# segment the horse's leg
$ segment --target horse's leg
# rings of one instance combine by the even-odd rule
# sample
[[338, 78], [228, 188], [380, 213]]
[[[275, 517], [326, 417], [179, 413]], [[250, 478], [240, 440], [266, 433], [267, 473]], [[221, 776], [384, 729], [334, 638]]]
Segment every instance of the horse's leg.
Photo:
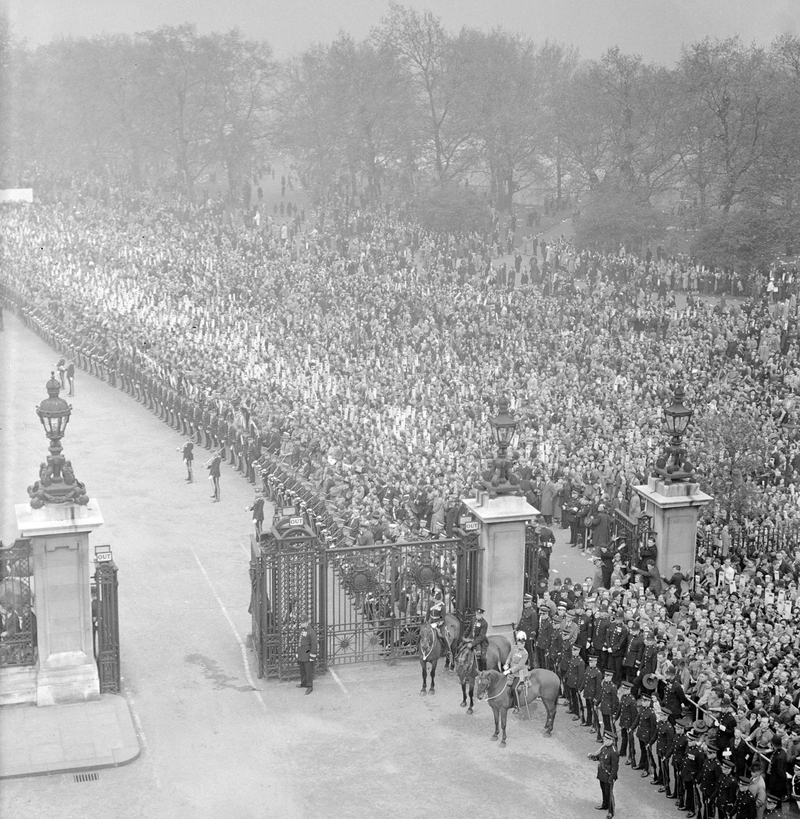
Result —
[[461, 707], [467, 707], [467, 681], [465, 677], [461, 682], [462, 696], [462, 702], [460, 703]]
[[469, 697], [470, 701], [468, 711], [467, 709], [467, 714], [472, 715], [473, 713], [473, 708], [474, 702], [473, 698], [474, 692], [474, 678], [471, 678], [469, 685]]
[[427, 662], [421, 659], [422, 677], [422, 688], [420, 692], [421, 695], [426, 695], [427, 691]]
[[492, 741], [497, 741], [499, 734], [499, 709], [494, 703], [490, 703], [493, 713], [495, 725], [495, 729], [494, 733], [491, 738]]
[[431, 675], [430, 694], [433, 695], [435, 694], [435, 675], [436, 671], [437, 661], [431, 662]]
[[502, 711], [502, 739], [500, 743], [500, 747], [502, 748], [506, 747], [506, 733], [507, 719], [508, 709], [504, 708]]
[[549, 735], [552, 733], [557, 707], [557, 698], [551, 703], [543, 697], [542, 699], [547, 712], [547, 717], [545, 727], [545, 733]]

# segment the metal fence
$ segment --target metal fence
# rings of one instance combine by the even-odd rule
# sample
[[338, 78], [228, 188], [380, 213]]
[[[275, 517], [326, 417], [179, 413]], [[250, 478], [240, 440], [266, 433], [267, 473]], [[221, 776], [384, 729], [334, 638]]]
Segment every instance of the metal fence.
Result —
[[479, 550], [477, 533], [465, 533], [463, 537], [324, 549], [310, 529], [308, 536], [275, 537], [271, 532], [252, 542], [250, 562], [252, 635], [259, 675], [282, 679], [295, 677], [300, 617], [308, 613], [316, 627], [319, 641], [317, 667], [321, 670], [329, 666], [415, 656], [421, 626], [434, 588], [443, 589], [446, 608], [466, 625], [479, 600]]
[[30, 539], [17, 539], [12, 546], [0, 550], [0, 601], [2, 621], [2, 631], [6, 634], [0, 638], [0, 667], [35, 665], [37, 658], [37, 645], [36, 620], [33, 608], [33, 597], [31, 588], [32, 568], [31, 543]]
[[95, 656], [99, 673], [101, 693], [117, 693], [121, 691], [120, 649], [118, 605], [118, 570], [114, 561], [98, 563], [94, 574], [92, 612]]

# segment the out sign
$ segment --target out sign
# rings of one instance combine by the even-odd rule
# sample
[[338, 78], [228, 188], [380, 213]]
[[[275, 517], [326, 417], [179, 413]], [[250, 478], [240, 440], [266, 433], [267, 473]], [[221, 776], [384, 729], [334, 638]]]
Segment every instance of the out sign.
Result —
[[476, 521], [472, 521], [464, 524], [464, 531], [469, 532], [478, 531], [480, 528], [480, 523]]
[[300, 526], [304, 525], [304, 521], [303, 517], [293, 517], [289, 519], [289, 525], [293, 527]]

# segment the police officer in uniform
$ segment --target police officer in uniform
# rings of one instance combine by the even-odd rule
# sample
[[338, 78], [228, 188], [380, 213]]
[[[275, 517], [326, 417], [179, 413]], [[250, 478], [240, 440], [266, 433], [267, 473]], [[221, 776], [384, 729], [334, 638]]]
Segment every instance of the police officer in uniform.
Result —
[[608, 655], [606, 668], [612, 671], [615, 684], [618, 688], [622, 680], [622, 668], [628, 641], [628, 630], [623, 621], [623, 615], [622, 611], [618, 611], [615, 616], [613, 624], [608, 630], [606, 634], [606, 651]]
[[657, 768], [654, 772], [653, 784], [659, 785], [659, 792], [663, 793], [670, 790], [670, 760], [674, 750], [675, 732], [672, 724], [668, 721], [666, 712], [662, 712], [657, 720], [656, 737], [656, 754]]
[[584, 711], [582, 706], [581, 693], [583, 689], [586, 671], [585, 663], [581, 655], [579, 645], [573, 644], [571, 650], [572, 654], [566, 674], [564, 683], [570, 705], [568, 712], [573, 714], [573, 721], [581, 720], [581, 724], [585, 723]]
[[597, 657], [590, 654], [588, 667], [585, 673], [584, 680], [583, 694], [585, 706], [585, 718], [581, 724], [593, 730], [597, 729], [597, 720], [595, 710], [595, 699], [598, 693], [602, 679], [602, 673], [597, 666]]
[[697, 781], [697, 788], [699, 797], [698, 810], [701, 819], [714, 819], [716, 810], [716, 803], [722, 777], [722, 770], [717, 758], [717, 745], [710, 741], [705, 746], [706, 755], [703, 766]]
[[[606, 732], [610, 731], [616, 735], [614, 721], [619, 710], [618, 688], [613, 679], [613, 672], [610, 670], [605, 670], [604, 679], [600, 687], [599, 704], [599, 708], [603, 723], [603, 728]], [[598, 730], [597, 742], [602, 742], [602, 737]]]
[[484, 616], [485, 611], [483, 608], [477, 607], [469, 632], [465, 639], [465, 643], [474, 651], [478, 666], [479, 671], [486, 671], [486, 651], [488, 648], [488, 639], [487, 634], [488, 628], [488, 624]]
[[622, 740], [620, 751], [621, 757], [626, 757], [625, 765], [636, 766], [635, 735], [635, 730], [638, 724], [638, 711], [635, 699], [632, 694], [632, 682], [623, 680], [621, 688], [618, 725]]
[[579, 646], [584, 663], [588, 663], [589, 649], [592, 639], [593, 619], [592, 614], [587, 610], [582, 599], [577, 598], [575, 608], [575, 623], [577, 627], [577, 636], [574, 644]]
[[553, 624], [550, 615], [550, 608], [544, 604], [539, 607], [539, 626], [536, 638], [536, 666], [539, 668], [546, 668], [547, 652], [553, 629]]
[[678, 805], [683, 805], [685, 801], [683, 781], [681, 776], [681, 772], [687, 749], [689, 745], [689, 740], [686, 733], [691, 726], [691, 719], [687, 717], [677, 721], [675, 724], [675, 736], [673, 744], [673, 749], [672, 764], [675, 784], [672, 793], [667, 792], [667, 797], [678, 799]]
[[695, 813], [695, 791], [696, 781], [702, 769], [703, 756], [699, 743], [700, 739], [705, 735], [706, 729], [703, 721], [696, 721], [687, 736], [689, 743], [681, 767], [681, 774], [684, 801], [678, 803], [678, 809], [688, 811], [687, 817], [693, 817]]
[[518, 622], [515, 627], [515, 631], [524, 631], [528, 637], [525, 648], [529, 656], [529, 662], [531, 669], [535, 661], [535, 638], [538, 632], [539, 620], [537, 609], [533, 605], [533, 596], [527, 592], [523, 598], [523, 608]]
[[640, 764], [633, 769], [642, 771], [642, 778], [648, 777], [651, 769], [651, 752], [650, 747], [656, 737], [656, 718], [651, 703], [649, 693], [645, 691], [641, 693], [639, 701], [638, 716], [636, 734], [640, 747]]
[[758, 814], [755, 796], [749, 789], [751, 781], [749, 776], [741, 776], [739, 779], [739, 788], [735, 804], [735, 811], [732, 815], [739, 819], [757, 819]]
[[723, 757], [721, 763], [721, 777], [716, 801], [719, 819], [735, 819], [736, 803], [738, 792], [738, 786], [737, 779], [734, 772], [734, 764], [730, 754], [725, 755], [723, 751]]
[[596, 753], [587, 755], [589, 759], [598, 761], [597, 779], [599, 780], [602, 794], [602, 803], [595, 807], [599, 810], [607, 810], [606, 819], [611, 819], [615, 813], [614, 784], [618, 776], [619, 754], [615, 746], [616, 736], [613, 731], [606, 731], [602, 737], [603, 747]]

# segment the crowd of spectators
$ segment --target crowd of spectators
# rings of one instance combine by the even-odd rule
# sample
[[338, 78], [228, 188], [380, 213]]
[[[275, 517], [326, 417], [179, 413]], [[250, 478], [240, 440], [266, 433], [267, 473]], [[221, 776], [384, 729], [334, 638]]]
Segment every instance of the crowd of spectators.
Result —
[[[219, 445], [203, 420], [210, 410], [236, 430], [238, 453], [250, 477], [271, 457], [327, 516], [341, 541], [365, 543], [444, 535], [457, 523], [460, 499], [469, 495], [494, 453], [487, 421], [502, 394], [508, 397], [521, 429], [512, 453], [526, 492], [551, 521], [577, 499], [630, 513], [630, 486], [644, 481], [663, 445], [660, 413], [675, 379], [682, 379], [699, 414], [744, 401], [754, 411], [770, 445], [762, 470], [742, 477], [755, 491], [761, 521], [789, 528], [799, 519], [796, 495], [800, 466], [794, 399], [800, 385], [796, 270], [776, 267], [769, 276], [710, 271], [680, 256], [577, 252], [565, 238], [547, 242], [528, 236], [513, 241], [511, 261], [498, 235], [435, 235], [414, 224], [407, 213], [388, 207], [344, 212], [334, 196], [308, 218], [281, 225], [268, 210], [240, 212], [153, 194], [128, 192], [119, 196], [6, 207], [0, 213], [3, 240], [0, 292], [6, 305], [54, 337], [70, 340], [77, 355], [114, 379], [134, 371], [171, 394], [203, 444]], [[678, 679], [698, 718], [715, 725], [719, 708], [735, 714], [737, 736], [748, 737], [764, 756], [775, 735], [792, 763], [800, 750], [797, 611], [800, 552], [793, 540], [751, 556], [730, 548], [729, 526], [753, 522], [725, 520], [700, 550], [696, 579], [679, 577], [674, 584], [644, 571], [627, 574], [618, 567], [591, 584], [593, 603], [567, 589], [567, 608], [582, 608], [594, 625], [618, 613], [629, 635], [637, 629], [657, 650], [637, 660], [635, 679], [653, 672], [663, 683], [663, 697]]]

